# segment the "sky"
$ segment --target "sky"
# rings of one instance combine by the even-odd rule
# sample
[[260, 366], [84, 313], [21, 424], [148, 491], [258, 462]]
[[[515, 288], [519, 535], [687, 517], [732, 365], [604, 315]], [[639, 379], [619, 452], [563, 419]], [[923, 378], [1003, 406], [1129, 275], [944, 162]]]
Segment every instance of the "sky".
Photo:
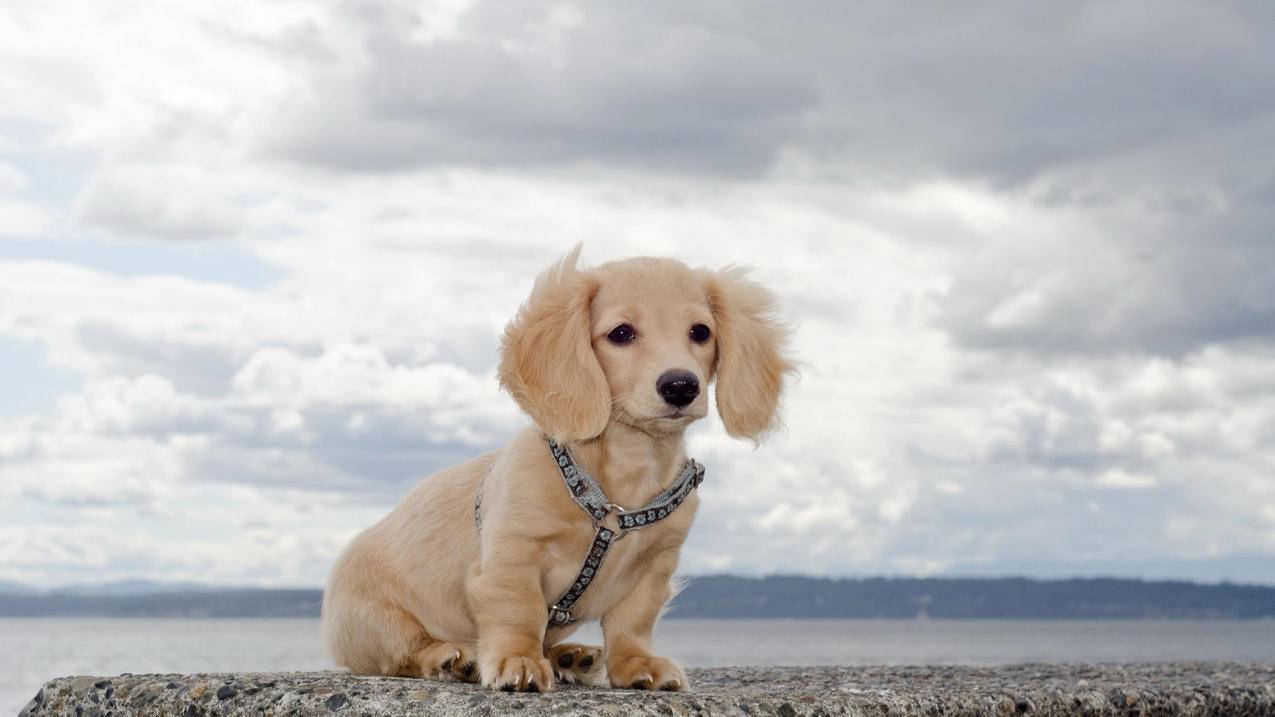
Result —
[[1275, 6], [1265, 2], [1098, 1], [1066, 3], [718, 2], [247, 2], [8, 0], [0, 11], [0, 581], [50, 586], [131, 579], [271, 586], [319, 586], [339, 549], [428, 473], [500, 445], [527, 422], [494, 379], [499, 334], [541, 270], [582, 241], [585, 265], [636, 255], [673, 256], [693, 266], [745, 265], [780, 297], [802, 375], [786, 394], [783, 429], [759, 448], [728, 438], [715, 416], [690, 429], [687, 449], [709, 468], [698, 518], [682, 556], [683, 573], [858, 575], [1118, 575], [1275, 583], [1275, 127]]

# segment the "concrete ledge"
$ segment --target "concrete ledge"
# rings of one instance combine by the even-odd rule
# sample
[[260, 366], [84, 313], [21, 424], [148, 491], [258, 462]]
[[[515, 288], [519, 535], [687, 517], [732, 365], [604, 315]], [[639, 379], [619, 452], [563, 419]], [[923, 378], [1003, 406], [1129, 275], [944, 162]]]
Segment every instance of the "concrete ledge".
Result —
[[363, 677], [338, 672], [64, 677], [48, 682], [21, 715], [397, 715], [781, 715], [1034, 715], [1275, 715], [1275, 665], [1216, 663], [1024, 665], [989, 668], [955, 667], [775, 667], [688, 670], [693, 690], [680, 693], [653, 693], [561, 686], [551, 694], [506, 694], [457, 683], [407, 679]]

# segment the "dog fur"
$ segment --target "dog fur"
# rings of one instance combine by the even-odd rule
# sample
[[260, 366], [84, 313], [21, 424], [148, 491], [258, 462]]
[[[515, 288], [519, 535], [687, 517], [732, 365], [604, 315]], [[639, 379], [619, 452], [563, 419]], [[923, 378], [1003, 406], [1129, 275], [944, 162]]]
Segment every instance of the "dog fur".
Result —
[[[683, 689], [689, 683], [677, 663], [651, 653], [652, 629], [671, 594], [680, 551], [699, 503], [694, 492], [671, 517], [615, 543], [589, 589], [572, 609], [579, 621], [601, 620], [604, 647], [563, 643], [576, 625], [546, 629], [548, 607], [574, 580], [595, 528], [566, 492], [543, 435], [567, 445], [576, 461], [598, 479], [612, 502], [637, 508], [672, 483], [685, 459], [684, 430], [708, 412], [707, 385], [715, 379], [717, 410], [729, 435], [758, 441], [776, 425], [785, 376], [793, 367], [785, 357], [786, 329], [777, 321], [774, 297], [736, 267], [715, 272], [690, 268], [672, 259], [634, 258], [583, 270], [576, 267], [579, 247], [538, 277], [531, 294], [503, 335], [498, 380], [535, 423], [501, 448], [423, 479], [389, 515], [356, 537], [336, 562], [324, 593], [322, 624], [325, 641], [338, 662], [357, 673], [462, 679], [505, 690], [550, 691], [556, 679], [647, 689]], [[702, 388], [693, 402], [677, 411], [657, 393], [656, 379], [670, 368], [693, 372]], [[633, 326], [638, 338], [619, 346], [606, 337], [617, 325]], [[709, 327], [711, 338], [697, 343], [688, 333], [697, 322]], [[481, 489], [482, 530], [474, 529], [474, 500]]]

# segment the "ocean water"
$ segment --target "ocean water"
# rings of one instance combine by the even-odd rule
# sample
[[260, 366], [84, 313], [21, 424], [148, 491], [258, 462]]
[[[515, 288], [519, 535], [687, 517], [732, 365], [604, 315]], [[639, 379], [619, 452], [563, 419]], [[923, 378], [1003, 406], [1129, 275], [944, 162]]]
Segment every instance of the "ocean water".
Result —
[[[690, 667], [761, 664], [966, 664], [989, 665], [1022, 662], [1205, 660], [1275, 661], [1275, 621], [903, 620], [727, 620], [669, 619], [658, 624], [656, 649]], [[40, 619], [0, 619], [0, 715], [16, 714], [46, 680], [63, 675], [111, 675], [120, 673], [309, 670], [334, 668], [321, 645], [316, 619]], [[597, 643], [601, 636], [596, 626], [586, 626], [572, 640]]]

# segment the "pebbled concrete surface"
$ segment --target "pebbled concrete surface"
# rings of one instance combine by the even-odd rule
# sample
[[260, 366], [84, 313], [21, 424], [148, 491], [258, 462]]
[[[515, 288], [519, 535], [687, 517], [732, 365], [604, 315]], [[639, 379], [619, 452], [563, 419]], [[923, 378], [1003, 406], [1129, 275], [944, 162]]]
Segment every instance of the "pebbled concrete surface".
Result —
[[761, 667], [688, 670], [693, 689], [679, 693], [655, 693], [563, 686], [548, 694], [511, 694], [487, 691], [473, 685], [425, 680], [357, 676], [339, 672], [166, 675], [123, 675], [115, 677], [65, 677], [49, 681], [20, 714], [24, 717], [39, 715], [216, 715], [228, 717], [243, 715], [562, 715], [864, 715], [902, 717], [914, 715], [1138, 715], [1142, 717], [1177, 715], [1275, 715], [1275, 664], [1165, 663], [1157, 664], [1033, 664], [985, 668], [952, 666], [914, 667]]

